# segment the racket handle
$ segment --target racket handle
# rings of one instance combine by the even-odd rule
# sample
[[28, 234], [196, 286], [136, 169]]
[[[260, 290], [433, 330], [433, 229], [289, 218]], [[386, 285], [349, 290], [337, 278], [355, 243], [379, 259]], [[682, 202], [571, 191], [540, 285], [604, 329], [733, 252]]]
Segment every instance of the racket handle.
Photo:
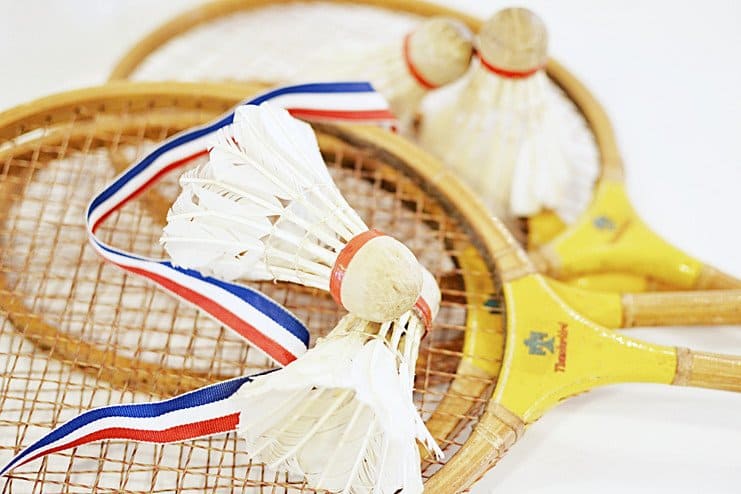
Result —
[[695, 351], [679, 347], [677, 351], [677, 368], [676, 375], [672, 384], [682, 386], [688, 386], [741, 392], [741, 356], [733, 356]]
[[681, 325], [710, 325], [737, 324], [741, 323], [741, 289], [734, 290], [715, 290], [691, 292], [664, 292], [629, 294], [622, 294], [623, 316], [623, 327]]
[[700, 272], [695, 288], [699, 290], [712, 290], [737, 288], [741, 289], [741, 280], [723, 272], [709, 265], [703, 265]]
[[444, 494], [465, 492], [502, 458], [506, 452], [522, 435], [524, 431], [524, 423], [520, 417], [497, 403], [491, 402], [479, 422], [461, 448], [438, 472], [429, 479], [425, 485], [425, 494]]

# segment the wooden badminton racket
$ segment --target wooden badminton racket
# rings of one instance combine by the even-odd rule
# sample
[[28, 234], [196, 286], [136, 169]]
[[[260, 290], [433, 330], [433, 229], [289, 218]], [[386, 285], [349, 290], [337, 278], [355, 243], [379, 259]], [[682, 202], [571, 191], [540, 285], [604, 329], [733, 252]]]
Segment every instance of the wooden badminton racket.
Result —
[[[55, 96], [0, 114], [0, 179], [1, 287], [3, 391], [0, 401], [2, 437], [13, 439], [0, 445], [7, 457], [52, 427], [91, 407], [173, 394], [269, 366], [267, 359], [197, 311], [100, 261], [86, 240], [83, 212], [90, 197], [115, 174], [111, 157], [124, 156], [133, 161], [171, 133], [211, 119], [257, 89], [254, 85], [117, 84]], [[450, 493], [470, 485], [532, 420], [560, 399], [596, 385], [622, 381], [649, 381], [738, 390], [740, 368], [737, 359], [642, 343], [599, 328], [571, 310], [552, 291], [505, 229], [487, 218], [482, 206], [438, 162], [403, 139], [377, 129], [322, 126], [317, 129], [323, 154], [342, 192], [370, 225], [394, 232], [440, 280], [459, 268], [460, 258], [467, 261], [462, 290], [444, 291], [441, 312], [427, 338], [417, 368], [415, 402], [448, 455], [447, 462], [428, 462], [424, 472], [428, 492]], [[252, 492], [314, 492], [304, 481], [247, 462], [235, 437], [229, 435], [180, 444], [148, 445], [115, 441], [83, 446], [17, 470], [4, 480], [9, 490], [22, 491], [34, 488], [106, 491], [154, 491], [174, 486], [181, 492], [243, 488]], [[133, 201], [101, 227], [100, 234], [109, 243], [154, 256], [161, 254], [157, 241], [161, 228], [141, 201]], [[314, 337], [325, 333], [341, 315], [326, 294], [289, 284], [254, 283], [307, 321]], [[597, 371], [589, 365], [599, 356], [603, 363]], [[484, 408], [495, 385], [494, 400]]]
[[[118, 63], [111, 74], [111, 79], [159, 80], [260, 80], [278, 82], [293, 79], [308, 67], [324, 63], [330, 48], [340, 41], [348, 50], [362, 50], [402, 35], [424, 16], [445, 15], [457, 18], [477, 33], [482, 21], [456, 11], [414, 0], [370, 0], [358, 2], [323, 0], [309, 2], [250, 0], [217, 0], [181, 14], [152, 32], [133, 47]], [[601, 170], [590, 206], [577, 222], [567, 227], [553, 213], [544, 212], [523, 222], [522, 239], [532, 251], [534, 261], [541, 271], [579, 286], [627, 292], [651, 289], [681, 289], [740, 288], [741, 281], [695, 259], [667, 243], [650, 230], [631, 206], [623, 183], [624, 171], [612, 128], [603, 110], [577, 80], [555, 61], [550, 59], [546, 68], [548, 75], [578, 107], [587, 123], [585, 141], [594, 141], [598, 151]], [[320, 18], [322, 26], [334, 27], [318, 30], [313, 20]], [[269, 21], [271, 29], [262, 28]]]
[[[480, 21], [451, 10], [417, 1], [347, 3], [330, 1], [295, 2], [287, 1], [237, 1], [229, 0], [205, 4], [174, 19], [152, 33], [134, 47], [116, 66], [110, 78], [201, 80], [290, 80], [311, 64], [325, 64], [328, 51], [339, 42], [350, 43], [349, 49], [367, 49], [391, 38], [402, 36], [425, 16], [449, 15], [478, 30]], [[718, 310], [709, 321], [710, 311], [702, 311], [692, 317], [694, 307], [703, 306], [710, 308], [718, 296], [702, 297], [688, 294], [670, 317], [666, 300], [634, 299], [632, 295], [596, 294], [555, 282], [551, 285], [571, 304], [594, 320], [610, 327], [673, 324], [728, 324], [736, 318], [733, 302], [741, 302], [741, 292], [730, 292], [723, 297]], [[601, 108], [579, 81], [555, 61], [551, 61], [547, 69], [552, 79], [578, 107], [585, 117], [595, 137], [588, 138], [600, 151], [604, 177], [622, 174], [621, 167], [609, 122]], [[640, 291], [647, 286], [642, 276], [613, 273], [607, 276], [589, 276], [576, 281], [600, 288], [618, 285]], [[554, 227], [555, 215], [547, 214], [534, 218], [529, 228], [533, 238], [542, 237]], [[640, 304], [663, 305], [662, 310], [654, 317], [646, 317], [646, 312], [634, 315], [631, 307]], [[163, 220], [171, 199], [151, 199], [154, 216]], [[316, 30], [311, 20], [320, 17], [324, 25], [337, 25], [337, 30]], [[114, 160], [120, 169], [127, 165], [126, 160]], [[263, 29], [268, 20], [272, 29]], [[461, 281], [451, 280], [452, 288]], [[238, 64], [232, 63], [237, 57], [242, 61]], [[535, 258], [540, 261], [543, 257], [536, 253]], [[185, 64], [186, 58], [195, 62]]]
[[[4, 456], [49, 428], [92, 406], [177, 394], [209, 383], [272, 366], [259, 352], [196, 311], [100, 261], [85, 238], [84, 209], [94, 193], [116, 173], [111, 158], [133, 160], [176, 131], [210, 120], [257, 90], [258, 86], [217, 86], [148, 84], [105, 87], [59, 95], [2, 115], [2, 154], [1, 275], [2, 364], [5, 377], [1, 401]], [[89, 491], [145, 491], [172, 488], [182, 492], [243, 488], [251, 492], [315, 492], [299, 480], [247, 463], [235, 438], [220, 438], [190, 444], [155, 447], [117, 443], [80, 448], [67, 455], [54, 455], [3, 480], [11, 491], [26, 491], [42, 485], [44, 490], [68, 488]], [[352, 146], [326, 133], [320, 133], [321, 147], [338, 183], [370, 225], [395, 231], [438, 276], [454, 267], [454, 245], [470, 243], [469, 235], [433, 201], [428, 202], [410, 178], [404, 178], [380, 155]], [[464, 290], [463, 301], [447, 302], [424, 344], [424, 366], [419, 369], [416, 402], [420, 409], [431, 411], [456, 368], [468, 309]], [[101, 234], [106, 241], [130, 250], [156, 256], [163, 254], [157, 241], [163, 225], [153, 221], [144, 196], [108, 220]], [[331, 297], [317, 290], [268, 282], [253, 284], [293, 310], [311, 327], [313, 339], [334, 326], [341, 315]], [[475, 420], [484, 401], [472, 396]], [[167, 180], [157, 192], [167, 197]]]

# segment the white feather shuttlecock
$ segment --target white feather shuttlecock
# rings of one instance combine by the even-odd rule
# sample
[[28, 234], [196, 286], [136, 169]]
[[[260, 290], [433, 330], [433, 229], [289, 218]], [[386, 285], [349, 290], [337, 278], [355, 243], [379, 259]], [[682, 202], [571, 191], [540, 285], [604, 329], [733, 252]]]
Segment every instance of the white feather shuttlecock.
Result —
[[403, 38], [361, 53], [334, 50], [323, 57], [325, 63], [314, 66], [300, 76], [300, 80], [368, 80], [388, 101], [402, 129], [409, 129], [417, 114], [421, 100], [428, 91], [448, 84], [462, 76], [468, 69], [473, 53], [472, 35], [466, 26], [459, 21], [443, 17], [434, 17], [421, 23]]
[[242, 410], [238, 431], [247, 444], [246, 453], [254, 460], [266, 464], [271, 468], [304, 476], [311, 487], [344, 493], [417, 494], [423, 492], [417, 439], [440, 459], [443, 454], [426, 428], [413, 403], [414, 370], [420, 342], [430, 317], [434, 317], [439, 309], [440, 294], [433, 276], [425, 270], [423, 296], [429, 312], [414, 310], [393, 321], [380, 324], [368, 322], [351, 315], [345, 316], [334, 329], [303, 356], [280, 370], [260, 376], [245, 384], [232, 398]]
[[487, 204], [495, 215], [506, 220], [534, 215], [545, 209], [553, 210], [567, 223], [573, 222], [588, 205], [599, 170], [599, 158], [594, 140], [577, 108], [547, 76], [544, 69], [547, 56], [547, 34], [543, 22], [528, 9], [510, 8], [499, 12], [483, 25], [478, 37], [479, 61], [467, 76], [466, 81], [425, 115], [419, 135], [421, 144], [440, 157], [465, 180]]
[[175, 264], [224, 279], [277, 280], [297, 283], [329, 291], [340, 305], [358, 317], [376, 322], [390, 321], [410, 310], [418, 299], [422, 285], [422, 269], [412, 252], [399, 241], [368, 228], [342, 196], [333, 181], [320, 153], [315, 134], [309, 125], [294, 118], [283, 109], [264, 103], [238, 107], [231, 127], [222, 133], [211, 150], [208, 162], [184, 173], [180, 179], [182, 191], [170, 209], [161, 241]]

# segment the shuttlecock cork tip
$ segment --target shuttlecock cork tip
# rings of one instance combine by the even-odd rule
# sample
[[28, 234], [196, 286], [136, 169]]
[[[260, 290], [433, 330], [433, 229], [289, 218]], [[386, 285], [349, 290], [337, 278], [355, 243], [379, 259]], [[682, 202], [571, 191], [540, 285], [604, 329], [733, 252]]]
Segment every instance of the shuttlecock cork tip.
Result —
[[470, 63], [473, 53], [473, 36], [467, 27], [458, 21], [443, 17], [435, 17], [420, 24], [407, 38], [406, 55], [411, 69], [415, 71], [418, 79], [424, 81], [429, 88], [437, 87], [450, 83], [464, 74]]
[[363, 319], [375, 322], [384, 322], [396, 319], [414, 307], [422, 290], [423, 277], [422, 268], [413, 253], [403, 244], [390, 236], [377, 235], [364, 242], [352, 255], [351, 259], [344, 263], [341, 284], [338, 288], [339, 301], [348, 311]]
[[542, 20], [530, 10], [523, 8], [508, 8], [498, 12], [483, 25], [478, 35], [478, 47], [482, 62], [486, 65], [499, 70], [514, 73], [526, 73], [537, 70], [545, 64], [547, 57], [547, 30]]

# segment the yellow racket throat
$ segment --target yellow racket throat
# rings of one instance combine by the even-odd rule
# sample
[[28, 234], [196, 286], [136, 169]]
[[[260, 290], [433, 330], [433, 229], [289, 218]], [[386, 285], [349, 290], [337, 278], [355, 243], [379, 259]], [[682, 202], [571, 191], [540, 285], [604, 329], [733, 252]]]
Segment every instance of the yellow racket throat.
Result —
[[[655, 234], [638, 216], [630, 204], [624, 186], [621, 182], [604, 180], [597, 187], [593, 203], [575, 224], [538, 249], [535, 256], [547, 272], [559, 278], [574, 278], [590, 273], [608, 273], [619, 272], [654, 280], [678, 289], [705, 288], [709, 285], [703, 263], [674, 247]], [[633, 282], [630, 277], [619, 277], [612, 280], [622, 285]], [[534, 222], [533, 226], [537, 228], [540, 223]]]
[[531, 275], [505, 284], [504, 289], [510, 327], [503, 364], [494, 397], [495, 401], [521, 417], [526, 424], [532, 422], [564, 398], [607, 384], [623, 382], [641, 382], [672, 383], [677, 365], [676, 349], [635, 340], [601, 327], [579, 315], [563, 302], [540, 275]]
[[[572, 278], [561, 277], [561, 281], [579, 288], [591, 290], [625, 292], [642, 292], [661, 288], [657, 283], [648, 281], [645, 276], [622, 272], [603, 272], [599, 273], [580, 274]], [[529, 251], [537, 253], [538, 249], [547, 244], [568, 228], [568, 227], [554, 211], [544, 210], [527, 219], [527, 246]]]

